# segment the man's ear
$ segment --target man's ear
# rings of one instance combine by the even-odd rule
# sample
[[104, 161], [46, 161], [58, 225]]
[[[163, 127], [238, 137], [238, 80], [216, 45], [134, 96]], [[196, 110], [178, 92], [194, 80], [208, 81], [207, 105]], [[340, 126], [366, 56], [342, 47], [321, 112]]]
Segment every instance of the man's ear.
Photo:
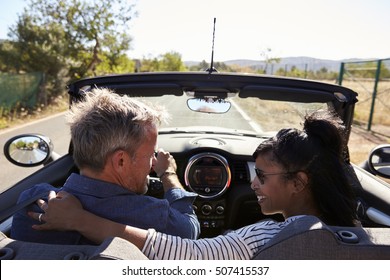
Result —
[[304, 190], [308, 183], [308, 177], [306, 173], [302, 171], [299, 171], [296, 175], [294, 182], [295, 186], [295, 191], [298, 193]]
[[121, 170], [124, 166], [126, 160], [128, 160], [128, 157], [126, 153], [122, 150], [117, 150], [107, 159], [115, 170]]

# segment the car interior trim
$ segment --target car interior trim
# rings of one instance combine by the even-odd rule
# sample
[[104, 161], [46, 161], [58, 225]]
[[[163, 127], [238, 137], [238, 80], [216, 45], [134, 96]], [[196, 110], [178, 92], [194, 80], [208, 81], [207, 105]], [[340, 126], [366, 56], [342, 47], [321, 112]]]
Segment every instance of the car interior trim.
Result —
[[369, 207], [366, 211], [366, 215], [368, 216], [370, 220], [374, 221], [376, 223], [383, 225], [390, 226], [390, 216], [372, 207]]

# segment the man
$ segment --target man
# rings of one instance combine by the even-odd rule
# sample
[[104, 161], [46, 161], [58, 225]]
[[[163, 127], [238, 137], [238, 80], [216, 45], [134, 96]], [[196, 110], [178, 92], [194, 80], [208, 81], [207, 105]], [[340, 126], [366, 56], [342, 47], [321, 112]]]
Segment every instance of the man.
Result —
[[[122, 97], [106, 89], [95, 89], [85, 95], [85, 100], [77, 103], [72, 106], [68, 119], [70, 125], [74, 162], [81, 172], [71, 174], [61, 189], [71, 193], [81, 200], [86, 210], [118, 222], [142, 228], [155, 228], [160, 231], [170, 234], [178, 235], [184, 238], [198, 238], [200, 226], [192, 207], [196, 194], [185, 191], [177, 178], [175, 161], [169, 153], [161, 150], [156, 154], [157, 138], [158, 132], [157, 127], [166, 117], [163, 111], [157, 108], [153, 108], [126, 96]], [[27, 216], [27, 211], [36, 211], [38, 206], [34, 205], [28, 209], [24, 209], [15, 214], [11, 231], [11, 237], [18, 240], [47, 243], [64, 244], [87, 244], [92, 243], [75, 232], [63, 232], [59, 231], [37, 232], [30, 227], [35, 223], [31, 218]], [[148, 176], [152, 167], [163, 183], [165, 193], [164, 200], [142, 195], [147, 192]], [[48, 184], [39, 184], [21, 194], [19, 201], [23, 201], [40, 193], [45, 198], [50, 190], [60, 190]]]

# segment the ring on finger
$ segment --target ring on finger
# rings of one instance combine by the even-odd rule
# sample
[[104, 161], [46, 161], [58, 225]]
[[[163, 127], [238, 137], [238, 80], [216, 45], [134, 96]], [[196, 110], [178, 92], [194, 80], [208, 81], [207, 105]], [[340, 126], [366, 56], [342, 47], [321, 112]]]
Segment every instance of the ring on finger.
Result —
[[43, 213], [42, 213], [40, 214], [39, 214], [38, 218], [39, 222], [42, 222], [42, 217]]

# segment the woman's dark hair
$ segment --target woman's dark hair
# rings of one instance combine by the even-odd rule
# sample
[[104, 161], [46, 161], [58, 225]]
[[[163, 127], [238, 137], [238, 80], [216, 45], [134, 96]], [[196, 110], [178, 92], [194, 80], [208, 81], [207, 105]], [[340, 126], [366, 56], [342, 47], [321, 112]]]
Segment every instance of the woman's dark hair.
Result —
[[256, 150], [253, 155], [255, 159], [260, 155], [268, 153], [271, 155], [271, 159], [282, 166], [286, 171], [295, 176], [298, 171], [302, 171], [306, 173], [308, 177], [308, 182], [307, 187], [309, 187], [313, 195], [316, 204], [322, 215], [320, 218], [326, 223], [330, 225], [347, 226], [354, 226], [356, 220], [356, 202], [351, 185], [346, 174], [346, 163], [343, 156], [343, 152], [346, 144], [342, 135], [344, 128], [341, 121], [336, 115], [326, 111], [317, 111], [305, 117], [302, 131], [294, 128], [280, 130], [275, 137], [269, 139], [261, 143]]

